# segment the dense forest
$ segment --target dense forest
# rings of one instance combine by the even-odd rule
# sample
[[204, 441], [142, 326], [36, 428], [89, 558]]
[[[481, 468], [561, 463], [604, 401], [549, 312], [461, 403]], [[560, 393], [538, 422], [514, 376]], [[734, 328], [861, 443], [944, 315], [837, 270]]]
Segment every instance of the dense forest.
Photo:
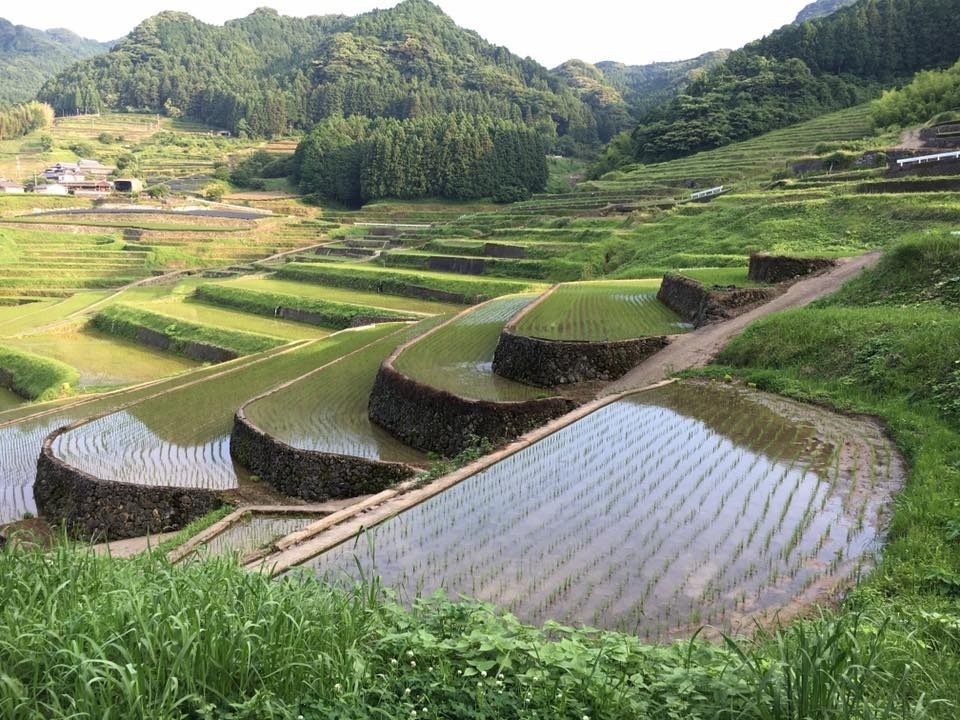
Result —
[[307, 129], [326, 117], [358, 115], [401, 119], [458, 112], [496, 116], [532, 126], [559, 152], [600, 142], [608, 124], [566, 84], [563, 78], [529, 59], [522, 59], [460, 27], [428, 0], [406, 0], [395, 7], [352, 17], [336, 16], [289, 18], [265, 8], [220, 27], [208, 25], [182, 13], [166, 12], [146, 20], [105, 55], [75, 64], [46, 83], [38, 96], [61, 113], [106, 109], [162, 112], [171, 116], [183, 115], [242, 134], [267, 136], [295, 129]]
[[354, 206], [379, 198], [404, 198], [437, 197], [461, 200], [487, 198], [503, 201], [519, 200], [545, 188], [547, 177], [545, 151], [539, 134], [523, 123], [480, 115], [451, 113], [443, 115], [427, 115], [404, 119], [384, 118], [373, 120], [356, 115], [346, 118], [336, 116], [321, 121], [298, 147], [295, 158], [295, 175], [304, 193]]
[[912, 124], [922, 124], [931, 121], [960, 120], [960, 61], [947, 70], [941, 71], [922, 71], [916, 75], [911, 83], [899, 89], [885, 92], [872, 106], [872, 120], [874, 125], [879, 128]]
[[45, 127], [53, 123], [54, 115], [53, 109], [48, 105], [34, 101], [0, 109], [0, 140], [15, 138]]
[[880, 86], [896, 83], [925, 68], [947, 67], [960, 56], [960, 0], [861, 0], [854, 5], [839, 9], [831, 15], [784, 27], [730, 55], [724, 63], [702, 74], [668, 103], [645, 113], [630, 138], [618, 137], [594, 173], [632, 162], [652, 162], [678, 157], [741, 140], [876, 96]]
[[44, 80], [78, 60], [109, 50], [108, 44], [82, 38], [67, 30], [60, 29], [44, 31], [13, 24], [0, 17], [0, 106], [25, 102], [35, 97]]

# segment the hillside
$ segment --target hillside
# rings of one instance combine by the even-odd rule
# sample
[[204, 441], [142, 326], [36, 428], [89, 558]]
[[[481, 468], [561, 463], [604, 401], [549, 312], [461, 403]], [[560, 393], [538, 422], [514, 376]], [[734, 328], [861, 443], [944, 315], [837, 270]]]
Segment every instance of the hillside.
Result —
[[263, 8], [221, 27], [208, 25], [184, 13], [165, 12], [146, 20], [104, 56], [77, 63], [46, 83], [39, 95], [59, 112], [135, 109], [189, 117], [242, 134], [266, 136], [309, 127], [321, 119], [335, 115], [404, 118], [461, 111], [520, 120], [537, 127], [545, 137], [566, 136], [579, 145], [598, 142], [598, 115], [569, 88], [562, 78], [529, 59], [521, 59], [504, 48], [492, 45], [473, 32], [460, 28], [437, 7], [426, 0], [406, 0], [390, 10], [378, 10], [355, 17], [334, 16], [291, 18]]
[[82, 38], [65, 29], [40, 30], [13, 24], [0, 17], [0, 77], [4, 78], [0, 86], [0, 106], [26, 101], [34, 97], [44, 81], [77, 60], [90, 57], [108, 50], [109, 44]]
[[828, 16], [840, 9], [854, 4], [858, 0], [816, 0], [803, 8], [795, 18], [794, 23], [798, 25], [810, 20]]
[[607, 142], [618, 132], [632, 125], [631, 118], [635, 118], [654, 107], [668, 101], [705, 70], [720, 64], [730, 54], [726, 49], [703, 54], [692, 59], [635, 66], [609, 61], [591, 64], [576, 59], [567, 61], [552, 71], [563, 78], [576, 95], [590, 107], [598, 123], [597, 131], [601, 142]]
[[620, 163], [662, 161], [717, 147], [858, 103], [877, 94], [881, 86], [896, 84], [919, 70], [948, 66], [960, 55], [960, 0], [920, 0], [910, 3], [883, 2], [879, 0], [861, 0], [854, 5], [798, 25], [787, 25], [731, 54], [726, 61], [700, 76], [672, 101], [644, 115], [634, 130], [631, 141], [618, 149]]

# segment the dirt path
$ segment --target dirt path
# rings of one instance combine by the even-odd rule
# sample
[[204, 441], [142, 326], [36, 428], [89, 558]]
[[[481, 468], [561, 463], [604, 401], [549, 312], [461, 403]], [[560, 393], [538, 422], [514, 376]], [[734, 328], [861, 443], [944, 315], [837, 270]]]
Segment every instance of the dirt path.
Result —
[[920, 136], [920, 127], [912, 128], [906, 130], [901, 134], [899, 148], [912, 151], [925, 149], [925, 142]]
[[685, 335], [678, 336], [667, 347], [651, 357], [619, 380], [607, 386], [601, 391], [601, 395], [609, 395], [642, 388], [662, 380], [675, 372], [689, 368], [705, 366], [731, 339], [737, 335], [750, 323], [777, 311], [804, 306], [811, 302], [835, 291], [848, 280], [867, 267], [872, 267], [879, 259], [882, 253], [878, 250], [859, 256], [840, 260], [838, 265], [830, 271], [796, 282], [785, 293], [745, 314], [730, 320], [705, 326]]

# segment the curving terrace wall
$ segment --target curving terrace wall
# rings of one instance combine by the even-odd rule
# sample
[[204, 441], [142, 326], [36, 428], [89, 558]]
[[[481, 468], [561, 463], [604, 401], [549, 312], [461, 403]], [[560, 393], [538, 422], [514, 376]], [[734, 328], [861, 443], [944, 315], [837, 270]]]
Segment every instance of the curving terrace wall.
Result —
[[52, 442], [68, 428], [61, 428], [46, 438], [37, 465], [37, 474], [33, 489], [39, 514], [51, 524], [62, 524], [71, 536], [81, 539], [114, 540], [156, 534], [181, 529], [188, 523], [225, 504], [219, 493], [200, 489], [142, 486], [103, 480], [68, 465], [52, 453]]
[[782, 292], [781, 288], [754, 288], [708, 289], [696, 280], [673, 274], [666, 274], [656, 297], [687, 321], [698, 327], [734, 317], [770, 300]]
[[793, 280], [799, 277], [830, 269], [836, 265], [836, 260], [825, 258], [809, 258], [760, 254], [750, 255], [748, 277], [753, 282], [776, 283]]
[[[274, 317], [309, 324], [328, 327], [342, 325], [342, 318], [338, 316], [296, 308], [278, 306], [274, 312]], [[367, 325], [389, 322], [397, 322], [405, 319], [398, 316], [379, 316], [372, 314], [368, 315], [355, 315], [346, 327], [359, 327]]]
[[380, 462], [363, 458], [294, 448], [250, 423], [242, 408], [235, 414], [230, 443], [230, 452], [234, 460], [284, 494], [310, 501], [323, 501], [336, 498], [346, 498], [379, 492], [413, 476], [416, 470], [404, 464]]
[[508, 325], [500, 335], [493, 362], [493, 370], [499, 375], [525, 384], [546, 387], [592, 380], [614, 380], [625, 374], [641, 362], [665, 347], [670, 342], [667, 336], [653, 336], [621, 341], [601, 342], [549, 340], [515, 334]]
[[474, 437], [486, 438], [495, 445], [505, 443], [574, 409], [578, 404], [573, 400], [556, 397], [518, 402], [493, 402], [467, 399], [423, 384], [397, 371], [392, 365], [393, 355], [381, 365], [371, 393], [368, 409], [370, 419], [407, 444], [417, 449], [452, 457], [470, 446]]

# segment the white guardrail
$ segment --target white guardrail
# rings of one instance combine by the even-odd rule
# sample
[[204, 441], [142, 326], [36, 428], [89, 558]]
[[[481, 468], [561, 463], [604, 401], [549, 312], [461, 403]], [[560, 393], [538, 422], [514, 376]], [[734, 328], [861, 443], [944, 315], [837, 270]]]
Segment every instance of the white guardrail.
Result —
[[902, 168], [912, 165], [917, 165], [929, 162], [938, 162], [950, 159], [960, 159], [960, 151], [947, 152], [901, 159], [897, 160], [898, 166]]
[[720, 186], [692, 193], [689, 199], [693, 201], [710, 197], [721, 194], [724, 190], [725, 186]]

